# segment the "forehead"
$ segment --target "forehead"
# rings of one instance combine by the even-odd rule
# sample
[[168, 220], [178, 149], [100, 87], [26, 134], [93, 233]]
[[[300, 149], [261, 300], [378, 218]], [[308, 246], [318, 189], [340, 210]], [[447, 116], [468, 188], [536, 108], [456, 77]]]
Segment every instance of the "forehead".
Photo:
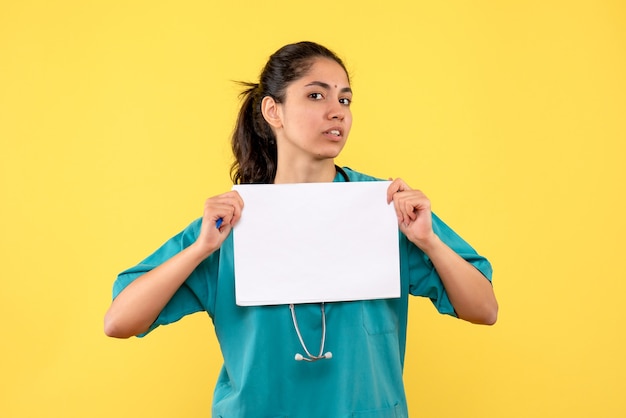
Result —
[[316, 58], [313, 62], [307, 73], [293, 83], [302, 86], [306, 85], [313, 81], [317, 81], [325, 83], [333, 87], [342, 88], [351, 86], [350, 85], [348, 77], [342, 66], [332, 59], [324, 58]]

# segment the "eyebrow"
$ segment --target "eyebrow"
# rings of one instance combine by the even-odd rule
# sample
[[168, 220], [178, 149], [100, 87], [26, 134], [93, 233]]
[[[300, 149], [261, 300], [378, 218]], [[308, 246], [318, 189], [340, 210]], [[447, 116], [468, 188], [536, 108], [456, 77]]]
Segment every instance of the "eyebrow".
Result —
[[[306, 87], [313, 86], [318, 86], [323, 88], [327, 90], [330, 90], [331, 88], [329, 84], [324, 82], [318, 81], [313, 81], [304, 86]], [[341, 89], [340, 90], [341, 93], [348, 93], [346, 92], [352, 93], [352, 89], [349, 87], [345, 87]]]

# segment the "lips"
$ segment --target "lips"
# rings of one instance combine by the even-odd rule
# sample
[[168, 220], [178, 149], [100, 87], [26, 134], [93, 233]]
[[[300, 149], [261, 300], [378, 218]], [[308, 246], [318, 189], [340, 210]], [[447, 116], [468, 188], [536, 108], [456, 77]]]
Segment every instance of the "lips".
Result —
[[343, 136], [343, 132], [341, 128], [335, 127], [323, 132], [325, 133], [323, 134], [338, 138], [340, 138]]

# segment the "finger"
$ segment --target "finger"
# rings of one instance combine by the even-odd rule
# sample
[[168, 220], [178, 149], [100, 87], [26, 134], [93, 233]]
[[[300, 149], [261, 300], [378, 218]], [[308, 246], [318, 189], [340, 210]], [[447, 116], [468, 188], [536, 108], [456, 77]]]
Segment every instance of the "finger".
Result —
[[404, 205], [405, 221], [407, 224], [412, 221], [414, 221], [417, 217], [417, 208], [414, 202], [407, 200]]
[[223, 206], [222, 210], [224, 214], [222, 217], [223, 217], [223, 224], [228, 225], [232, 226], [234, 217], [235, 217], [236, 211], [235, 205], [229, 204], [228, 203]]
[[397, 197], [400, 193], [401, 192], [396, 192], [394, 199], [394, 206], [398, 220], [398, 223], [404, 223], [405, 221], [405, 210], [403, 200]]
[[207, 199], [206, 204], [206, 211], [211, 214], [210, 217], [215, 222], [221, 218], [223, 223], [233, 225], [238, 221], [241, 216], [243, 205], [243, 200], [237, 191], [232, 191]]
[[426, 196], [419, 190], [407, 190], [402, 192], [397, 192], [394, 198], [394, 202], [402, 217], [401, 221], [407, 224], [412, 221], [416, 220], [420, 212], [430, 209], [430, 202]]
[[213, 201], [209, 201], [205, 206], [203, 217], [203, 222], [214, 227], [215, 228], [221, 230], [225, 225], [230, 223], [230, 219], [232, 218], [233, 214], [233, 208], [230, 204], [217, 203]]
[[233, 209], [234, 207], [233, 217], [231, 221], [231, 226], [233, 226], [238, 222], [241, 217], [243, 209], [244, 204], [243, 200], [240, 195], [237, 191], [234, 191], [234, 198]]
[[[395, 194], [404, 190], [405, 190], [409, 189], [408, 185], [406, 185], [402, 179], [398, 178], [394, 180], [393, 180], [391, 184], [389, 186], [387, 190], [387, 201], [388, 205], [393, 199]], [[391, 177], [390, 180], [392, 180]]]
[[398, 178], [399, 179], [394, 180], [388, 189], [388, 201], [394, 200], [394, 205], [399, 223], [403, 223], [407, 224], [408, 222], [406, 210], [404, 207], [404, 202], [407, 196], [406, 191], [411, 191], [411, 189], [402, 179]]
[[387, 190], [387, 204], [391, 203], [392, 199], [393, 201], [393, 196], [397, 190], [398, 188], [397, 183], [391, 178], [388, 179], [391, 181], [392, 181]]
[[240, 219], [243, 208], [243, 200], [240, 195], [237, 191], [231, 191], [219, 196], [218, 195], [219, 203], [221, 204], [229, 206], [230, 213], [224, 221], [232, 226]]
[[414, 209], [411, 204], [410, 197], [407, 192], [397, 192], [394, 198], [394, 202], [399, 213], [399, 222], [406, 224], [409, 222], [409, 218], [408, 214]]
[[411, 220], [416, 220], [418, 216], [427, 214], [427, 213], [431, 212], [431, 206], [430, 201], [423, 193], [419, 192], [409, 202], [413, 210], [407, 211], [408, 215]]

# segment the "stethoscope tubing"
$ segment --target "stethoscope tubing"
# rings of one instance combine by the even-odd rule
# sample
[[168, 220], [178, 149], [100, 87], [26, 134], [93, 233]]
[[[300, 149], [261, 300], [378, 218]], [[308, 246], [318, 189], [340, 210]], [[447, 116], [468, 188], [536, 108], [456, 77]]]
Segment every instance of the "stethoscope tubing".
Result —
[[312, 362], [323, 359], [330, 359], [332, 356], [332, 352], [324, 353], [326, 330], [326, 326], [325, 305], [323, 301], [320, 305], [322, 326], [322, 335], [320, 345], [320, 350], [318, 355], [312, 355], [307, 348], [299, 328], [295, 310], [295, 304], [289, 304], [290, 312], [291, 310], [292, 321], [299, 340], [307, 356], [305, 357], [298, 353], [295, 356], [295, 360], [299, 361], [303, 360], [308, 362]]

